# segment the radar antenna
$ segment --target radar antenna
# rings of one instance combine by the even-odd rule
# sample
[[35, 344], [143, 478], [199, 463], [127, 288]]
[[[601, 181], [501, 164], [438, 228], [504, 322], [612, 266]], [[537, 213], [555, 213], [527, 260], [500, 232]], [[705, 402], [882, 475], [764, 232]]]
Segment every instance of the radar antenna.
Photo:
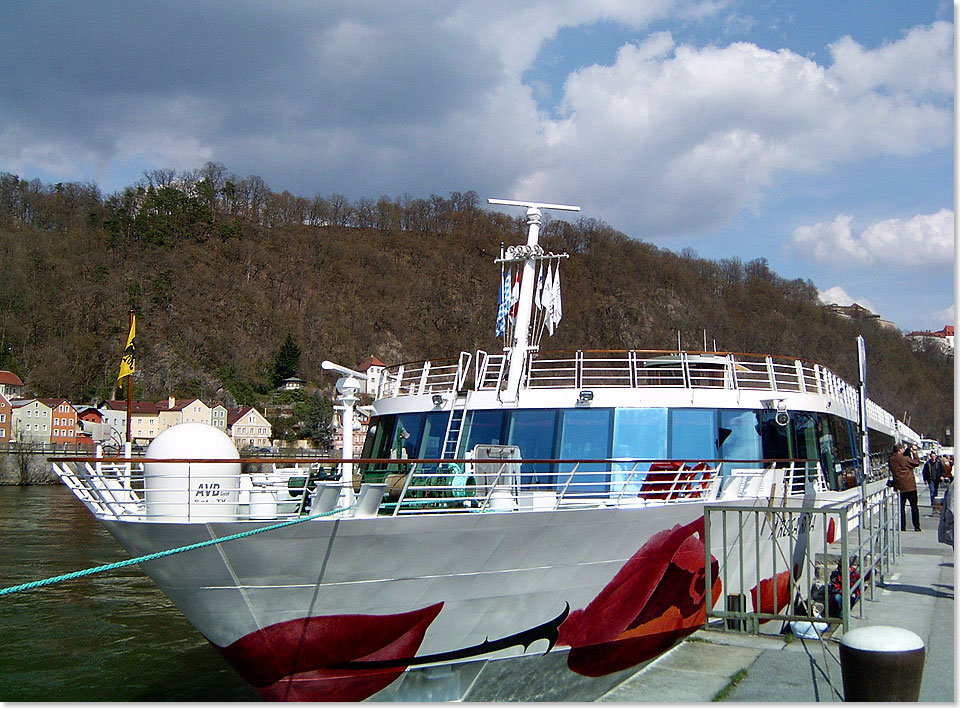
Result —
[[533, 202], [516, 200], [509, 200], [489, 198], [488, 203], [495, 205], [527, 207], [529, 209], [547, 209], [571, 211], [580, 211], [581, 207], [579, 206], [554, 204]]

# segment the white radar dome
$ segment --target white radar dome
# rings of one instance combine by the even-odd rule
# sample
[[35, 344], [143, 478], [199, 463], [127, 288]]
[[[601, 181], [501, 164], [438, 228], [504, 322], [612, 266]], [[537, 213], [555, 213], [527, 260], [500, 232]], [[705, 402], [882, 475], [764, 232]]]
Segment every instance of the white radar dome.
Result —
[[[230, 461], [239, 459], [239, 454], [232, 440], [218, 428], [202, 423], [182, 423], [162, 432], [148, 445], [144, 467], [144, 498], [147, 515], [158, 520], [189, 521], [226, 520], [237, 516], [240, 479], [240, 463]], [[159, 459], [185, 460], [182, 462], [153, 462]], [[226, 460], [223, 462], [203, 462], [203, 460]]]
[[195, 459], [239, 459], [239, 454], [232, 440], [223, 432], [217, 428], [203, 423], [181, 423], [161, 432], [149, 445], [146, 452], [147, 458], [172, 459], [190, 458]]

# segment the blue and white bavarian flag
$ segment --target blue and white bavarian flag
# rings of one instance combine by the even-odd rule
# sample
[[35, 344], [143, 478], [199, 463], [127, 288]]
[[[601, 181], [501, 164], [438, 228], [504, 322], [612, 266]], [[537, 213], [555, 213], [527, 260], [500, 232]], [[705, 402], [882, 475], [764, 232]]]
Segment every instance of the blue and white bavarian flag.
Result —
[[499, 295], [496, 325], [495, 336], [501, 336], [505, 331], [506, 322], [511, 303], [511, 298], [510, 279], [508, 271], [504, 271], [501, 279]]

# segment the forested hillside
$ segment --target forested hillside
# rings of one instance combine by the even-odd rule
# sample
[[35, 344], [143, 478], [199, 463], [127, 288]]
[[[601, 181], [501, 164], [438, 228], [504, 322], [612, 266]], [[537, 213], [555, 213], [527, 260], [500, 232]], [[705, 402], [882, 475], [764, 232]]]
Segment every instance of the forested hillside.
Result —
[[[299, 377], [327, 386], [333, 381], [319, 369], [324, 358], [352, 364], [372, 353], [389, 364], [500, 346], [493, 336], [500, 268], [493, 263], [501, 244], [525, 241], [524, 220], [484, 210], [476, 193], [350, 201], [341, 196], [307, 198], [271, 191], [258, 177], [238, 178], [212, 162], [195, 172], [155, 171], [122, 192], [104, 198], [95, 184], [43, 184], [0, 173], [0, 368], [18, 372], [32, 393], [86, 402], [111, 396], [131, 308], [138, 312], [136, 396], [157, 399], [172, 394], [253, 403], [270, 389], [271, 362], [289, 334], [301, 349]], [[701, 349], [704, 329], [713, 349], [792, 355], [820, 361], [851, 382], [856, 380], [856, 335], [863, 334], [868, 345], [869, 396], [901, 418], [906, 413], [913, 428], [940, 438], [952, 423], [953, 363], [935, 352], [912, 352], [901, 334], [870, 323], [839, 319], [820, 305], [812, 282], [783, 279], [770, 271], [765, 261], [706, 260], [661, 249], [616, 231], [595, 218], [573, 222], [547, 221], [540, 240], [545, 249], [571, 253], [563, 268], [564, 317], [555, 336], [543, 342], [543, 348], [676, 348], [678, 329], [685, 348]]]

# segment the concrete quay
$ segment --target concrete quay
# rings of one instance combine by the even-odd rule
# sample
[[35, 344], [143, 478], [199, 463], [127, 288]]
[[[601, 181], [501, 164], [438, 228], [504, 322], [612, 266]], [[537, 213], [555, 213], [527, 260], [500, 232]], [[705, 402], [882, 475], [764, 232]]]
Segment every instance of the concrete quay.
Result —
[[[707, 702], [715, 700], [757, 702], [826, 702], [843, 700], [843, 686], [839, 655], [841, 630], [822, 640], [792, 638], [788, 641], [778, 635], [747, 635], [702, 629], [601, 697], [599, 701], [662, 702]], [[886, 577], [884, 585], [876, 587], [873, 600], [863, 597], [863, 620], [854, 607], [850, 628], [883, 625], [909, 629], [924, 641], [926, 653], [919, 699], [925, 702], [955, 703], [955, 626], [954, 603], [955, 572], [953, 548], [937, 542], [938, 513], [921, 504], [921, 532], [907, 531], [901, 535], [902, 552]]]

